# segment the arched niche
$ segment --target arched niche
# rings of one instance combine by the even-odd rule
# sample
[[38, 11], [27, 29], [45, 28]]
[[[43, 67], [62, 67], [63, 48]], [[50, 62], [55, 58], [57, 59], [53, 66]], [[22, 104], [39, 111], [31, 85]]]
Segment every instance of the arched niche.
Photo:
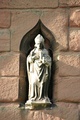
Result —
[[[53, 35], [49, 29], [40, 21], [42, 20], [39, 20], [37, 24], [28, 32], [24, 35], [21, 41], [20, 46], [20, 53], [21, 51], [20, 60], [20, 76], [22, 76], [26, 82], [26, 87], [25, 85], [26, 89], [25, 94], [22, 102], [26, 102], [26, 101], [28, 98], [28, 79], [27, 75], [26, 60], [27, 56], [34, 47], [34, 38], [39, 34], [40, 34], [44, 37], [45, 41], [45, 47], [49, 52], [50, 55], [52, 59], [52, 65], [51, 76], [49, 88], [49, 97], [52, 102], [53, 100], [53, 93], [54, 81], [55, 65], [54, 59], [53, 57], [54, 49], [56, 44], [55, 39]], [[20, 95], [24, 93], [22, 92], [21, 90]]]

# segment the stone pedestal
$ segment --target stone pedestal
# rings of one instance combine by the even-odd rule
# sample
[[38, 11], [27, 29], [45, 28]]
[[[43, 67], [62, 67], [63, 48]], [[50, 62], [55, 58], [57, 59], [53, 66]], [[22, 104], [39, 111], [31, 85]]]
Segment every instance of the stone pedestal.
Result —
[[28, 100], [25, 104], [25, 109], [41, 109], [50, 108], [52, 105], [53, 104], [49, 101], [42, 100], [36, 101], [32, 101]]

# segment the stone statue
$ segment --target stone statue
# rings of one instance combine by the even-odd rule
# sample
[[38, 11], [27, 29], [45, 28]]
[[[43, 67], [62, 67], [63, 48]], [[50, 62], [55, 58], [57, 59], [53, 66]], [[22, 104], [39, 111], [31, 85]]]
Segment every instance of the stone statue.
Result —
[[42, 35], [38, 34], [35, 39], [35, 44], [34, 48], [30, 53], [27, 58], [27, 69], [29, 84], [29, 91], [28, 98], [29, 96], [27, 103], [31, 102], [35, 102], [36, 103], [44, 101], [44, 103], [49, 102], [50, 102], [50, 101], [48, 97], [48, 89], [51, 73], [51, 57], [50, 57], [48, 52], [44, 47], [44, 37], [43, 39]]

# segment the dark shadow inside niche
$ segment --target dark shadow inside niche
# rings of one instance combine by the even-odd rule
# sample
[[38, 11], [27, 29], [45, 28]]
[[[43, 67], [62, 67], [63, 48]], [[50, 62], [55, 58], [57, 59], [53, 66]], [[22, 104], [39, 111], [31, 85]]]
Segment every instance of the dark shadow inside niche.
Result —
[[[25, 96], [21, 102], [25, 103], [26, 101], [27, 99], [28, 101], [28, 90], [29, 86], [28, 79], [27, 70], [26, 63], [26, 59], [31, 50], [34, 48], [34, 38], [39, 34], [40, 34], [44, 37], [45, 41], [45, 47], [49, 52], [50, 55], [52, 59], [51, 75], [49, 87], [49, 91], [48, 95], [52, 103], [53, 101], [54, 85], [54, 81], [55, 67], [56, 69], [54, 58], [53, 59], [54, 49], [56, 44], [55, 39], [53, 35], [49, 29], [45, 27], [43, 23], [41, 21], [40, 19], [37, 24], [27, 33], [24, 35], [21, 41], [20, 48], [21, 54], [25, 54], [24, 55], [20, 55], [20, 76], [21, 76], [25, 77], [26, 81], [26, 91], [22, 91], [25, 92]], [[25, 56], [25, 60], [24, 58], [23, 56]]]

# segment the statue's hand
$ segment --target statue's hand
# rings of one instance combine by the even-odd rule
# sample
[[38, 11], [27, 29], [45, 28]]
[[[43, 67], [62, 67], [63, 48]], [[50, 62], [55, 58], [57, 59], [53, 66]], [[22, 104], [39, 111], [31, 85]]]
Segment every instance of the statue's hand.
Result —
[[48, 78], [48, 74], [46, 74], [45, 77], [46, 81]]
[[33, 63], [34, 61], [34, 59], [30, 56], [28, 56], [27, 60], [29, 63]]
[[38, 83], [39, 82], [42, 80], [38, 79]]

